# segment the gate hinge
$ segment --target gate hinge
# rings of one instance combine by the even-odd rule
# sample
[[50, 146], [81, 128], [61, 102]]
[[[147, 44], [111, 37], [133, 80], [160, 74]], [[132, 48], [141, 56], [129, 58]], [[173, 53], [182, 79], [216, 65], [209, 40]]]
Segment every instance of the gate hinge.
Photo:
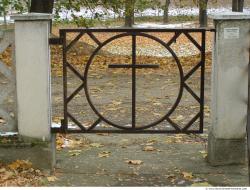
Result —
[[63, 43], [63, 38], [49, 38], [49, 44], [52, 45], [62, 45]]

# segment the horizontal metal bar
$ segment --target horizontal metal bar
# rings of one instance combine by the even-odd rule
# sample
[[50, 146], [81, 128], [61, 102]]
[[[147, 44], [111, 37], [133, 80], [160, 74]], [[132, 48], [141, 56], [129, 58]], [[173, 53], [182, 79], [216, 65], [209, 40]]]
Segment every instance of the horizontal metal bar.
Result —
[[62, 45], [63, 43], [63, 38], [49, 38], [49, 44], [52, 45]]
[[216, 32], [216, 29], [214, 28], [207, 28], [206, 31], [211, 32]]
[[126, 69], [131, 68], [143, 69], [146, 68], [159, 68], [159, 65], [153, 64], [139, 64], [135, 65], [129, 64], [112, 64], [108, 65], [108, 68], [128, 68]]
[[214, 31], [214, 29], [208, 28], [73, 28], [69, 29], [60, 29], [60, 31], [65, 32], [178, 32], [197, 32], [210, 31]]
[[[91, 131], [85, 130], [87, 131], [79, 130], [71, 130], [69, 129], [65, 132], [68, 133], [87, 133], [91, 134], [102, 133], [106, 133], [125, 134], [201, 134], [202, 132], [198, 130], [179, 131], [173, 130], [168, 130], [170, 131], [164, 130], [129, 130], [89, 130]], [[51, 132], [54, 133], [64, 133], [63, 129], [59, 128], [51, 128]]]

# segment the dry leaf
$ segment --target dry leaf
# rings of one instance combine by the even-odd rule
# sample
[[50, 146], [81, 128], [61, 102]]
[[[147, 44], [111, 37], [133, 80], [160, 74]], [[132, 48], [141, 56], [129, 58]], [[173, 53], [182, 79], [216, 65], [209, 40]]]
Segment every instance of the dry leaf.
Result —
[[159, 102], [156, 102], [152, 104], [156, 106], [160, 106], [163, 105]]
[[9, 168], [13, 170], [22, 169], [30, 169], [32, 167], [32, 163], [28, 161], [22, 160], [16, 160], [16, 161], [8, 165]]
[[162, 116], [162, 114], [157, 113], [153, 113], [154, 116]]
[[207, 156], [207, 152], [205, 151], [199, 151], [199, 153], [201, 153], [203, 158], [206, 158]]
[[1, 118], [0, 119], [0, 124], [5, 124], [5, 120]]
[[194, 183], [190, 186], [197, 187], [211, 187], [212, 185], [206, 182], [201, 182], [203, 183]]
[[68, 152], [73, 153], [79, 153], [83, 151], [81, 150], [71, 150]]
[[177, 116], [174, 120], [179, 121], [183, 120], [184, 118], [184, 116], [182, 115]]
[[99, 143], [91, 143], [90, 146], [92, 147], [99, 148], [105, 146]]
[[2, 173], [6, 172], [6, 169], [5, 168], [1, 168], [0, 171], [0, 173]]
[[166, 176], [168, 179], [175, 178], [177, 177], [173, 174], [169, 174], [171, 175], [166, 175]]
[[147, 143], [144, 145], [149, 146], [150, 146], [154, 144], [152, 141], [151, 143]]
[[14, 173], [9, 171], [4, 172], [4, 175], [2, 176], [2, 180], [6, 180], [12, 178], [14, 175]]
[[152, 146], [147, 146], [143, 148], [143, 151], [154, 151], [156, 149]]
[[121, 105], [123, 103], [120, 101], [114, 101], [116, 100], [112, 101], [112, 103], [114, 106]]
[[77, 152], [74, 153], [71, 153], [70, 156], [79, 156], [81, 154]]
[[76, 156], [81, 155], [79, 154], [83, 151], [81, 150], [70, 150], [69, 152], [71, 157], [72, 156]]
[[107, 151], [104, 151], [98, 154], [99, 159], [100, 158], [105, 158], [109, 157], [111, 152]]
[[140, 165], [144, 162], [140, 160], [128, 160], [124, 162], [126, 162], [126, 163], [134, 165]]
[[57, 178], [56, 176], [51, 176], [47, 177], [47, 180], [50, 182], [54, 182], [58, 179]]
[[192, 179], [193, 177], [192, 173], [186, 172], [182, 172], [183, 177], [186, 179]]

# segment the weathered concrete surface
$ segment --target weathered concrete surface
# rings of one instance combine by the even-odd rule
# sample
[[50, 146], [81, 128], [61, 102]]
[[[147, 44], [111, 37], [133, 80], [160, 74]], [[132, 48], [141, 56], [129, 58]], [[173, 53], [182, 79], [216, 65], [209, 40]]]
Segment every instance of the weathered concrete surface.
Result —
[[211, 164], [215, 166], [219, 165], [236, 164], [244, 164], [246, 161], [246, 150], [245, 145], [246, 147], [246, 141], [243, 137], [243, 139], [223, 139], [215, 138], [210, 132], [209, 136], [208, 147], [208, 152], [211, 154], [208, 154], [208, 159]]
[[22, 137], [12, 136], [10, 137], [0, 137], [0, 161], [5, 163], [9, 163], [13, 162], [17, 160], [29, 160], [35, 168], [37, 168], [50, 173], [55, 165], [55, 138], [52, 138], [52, 141], [48, 142], [40, 141], [33, 139], [23, 139]]
[[49, 19], [52, 16], [37, 14], [29, 14], [25, 15], [20, 15], [14, 16], [15, 22], [16, 69], [17, 92], [18, 112], [18, 130], [20, 135], [27, 137], [36, 138], [45, 141], [50, 141], [51, 113], [51, 106], [50, 69], [49, 36]]
[[[198, 183], [207, 183], [214, 186], [248, 186], [247, 168], [247, 164], [239, 166], [234, 165], [228, 166], [213, 167], [207, 163], [203, 153], [206, 148], [206, 143], [199, 142], [206, 136], [197, 137], [184, 135], [185, 136], [153, 135], [121, 135], [113, 134], [108, 136], [92, 135], [74, 135], [77, 139], [86, 138], [92, 143], [99, 143], [105, 146], [99, 148], [95, 147], [87, 147], [75, 146], [74, 148], [64, 149], [57, 152], [57, 168], [54, 173], [58, 180], [47, 184], [49, 186], [189, 186]], [[148, 142], [153, 142], [153, 146], [156, 150], [151, 152], [142, 150]], [[140, 165], [130, 165], [125, 162], [127, 160], [140, 160], [144, 163]], [[104, 151], [110, 151], [110, 156], [106, 158], [99, 158], [98, 154]], [[75, 156], [71, 156], [72, 150], [81, 150], [80, 155]], [[192, 179], [185, 178], [182, 172], [192, 173]], [[168, 141], [173, 137], [173, 142]]]
[[209, 159], [210, 163], [214, 165], [236, 163], [240, 164], [244, 161], [245, 155], [245, 148], [246, 124], [247, 108], [248, 86], [248, 76], [249, 52], [249, 45], [250, 15], [246, 15], [243, 13], [225, 13], [221, 15], [216, 15], [213, 17], [216, 30], [213, 54], [212, 83], [211, 108], [212, 124], [210, 130], [208, 149]]

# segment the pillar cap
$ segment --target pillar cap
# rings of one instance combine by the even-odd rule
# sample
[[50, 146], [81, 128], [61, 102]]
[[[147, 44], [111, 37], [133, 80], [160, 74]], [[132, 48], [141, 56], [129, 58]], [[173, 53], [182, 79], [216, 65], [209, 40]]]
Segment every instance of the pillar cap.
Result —
[[16, 21], [27, 21], [42, 20], [49, 20], [53, 18], [53, 15], [52, 14], [42, 13], [30, 13], [26, 14], [15, 14], [10, 16], [10, 18]]
[[215, 20], [241, 20], [250, 19], [250, 14], [245, 12], [230, 12], [232, 11], [228, 12], [219, 13], [211, 15], [210, 14], [210, 18], [214, 19]]

